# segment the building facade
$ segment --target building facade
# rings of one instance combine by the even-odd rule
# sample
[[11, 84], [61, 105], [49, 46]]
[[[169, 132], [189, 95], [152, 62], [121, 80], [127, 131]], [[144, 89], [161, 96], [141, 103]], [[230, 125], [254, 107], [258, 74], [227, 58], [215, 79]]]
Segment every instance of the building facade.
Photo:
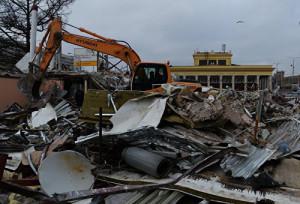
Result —
[[226, 87], [230, 87], [233, 89], [239, 90], [250, 91], [259, 90], [267, 88], [272, 89], [272, 74], [273, 70], [272, 65], [240, 65], [232, 64], [232, 54], [229, 52], [195, 52], [193, 55], [194, 62], [194, 66], [173, 66], [170, 71], [175, 75], [177, 80], [198, 82], [205, 86], [211, 86], [222, 89]]

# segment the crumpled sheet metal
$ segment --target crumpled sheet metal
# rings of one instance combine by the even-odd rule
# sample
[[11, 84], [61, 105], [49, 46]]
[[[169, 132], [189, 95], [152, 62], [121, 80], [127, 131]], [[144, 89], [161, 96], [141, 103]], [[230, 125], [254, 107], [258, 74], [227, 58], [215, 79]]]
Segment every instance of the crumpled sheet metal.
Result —
[[162, 128], [161, 129], [179, 138], [183, 138], [188, 139], [196, 143], [198, 143], [202, 145], [205, 144], [216, 145], [221, 143], [224, 142], [224, 138], [219, 137], [219, 136], [212, 132], [208, 131], [201, 130], [195, 129], [187, 128], [183, 126], [177, 125], [174, 125], [170, 126], [166, 126]]
[[63, 100], [61, 102], [54, 107], [54, 109], [56, 112], [58, 118], [61, 117], [66, 117], [72, 115], [73, 115], [77, 112], [73, 110], [71, 106], [67, 101]]
[[41, 164], [38, 170], [39, 180], [42, 189], [50, 196], [56, 193], [62, 193], [71, 191], [76, 190], [87, 190], [91, 188], [94, 182], [94, 177], [91, 172], [94, 167], [87, 158], [86, 158], [81, 154], [77, 152], [68, 150], [69, 151], [55, 152], [51, 153]]
[[166, 204], [171, 203], [177, 203], [184, 195], [185, 194], [179, 192], [166, 190], [157, 190], [153, 191], [149, 191], [143, 192], [136, 191], [138, 192], [120, 193], [122, 194], [111, 195], [105, 198], [105, 203], [107, 204], [124, 203], [122, 204], [142, 203], [153, 203], [151, 204], [158, 203]]
[[[165, 110], [166, 105], [167, 97], [157, 97], [157, 94], [146, 96], [134, 99], [128, 101], [118, 110], [114, 116], [110, 119], [114, 127], [109, 131], [103, 131], [102, 134], [103, 137], [108, 136], [121, 134], [144, 128], [151, 127], [157, 127], [159, 124]], [[87, 136], [79, 137], [75, 143], [78, 144], [92, 139], [99, 136], [98, 131]]]
[[130, 100], [123, 105], [111, 119], [112, 124], [113, 122], [113, 127], [109, 133], [110, 134], [118, 134], [128, 132], [128, 131], [138, 129], [144, 127], [157, 127], [160, 122], [166, 106], [166, 102], [168, 98], [157, 97], [155, 96], [141, 97], [143, 98], [134, 99]]
[[221, 162], [220, 166], [227, 172], [227, 171], [231, 171], [232, 176], [235, 177], [242, 177], [246, 179], [249, 178], [273, 155], [276, 150], [275, 149], [271, 149], [265, 148], [263, 149], [252, 146], [252, 150], [248, 156], [244, 157], [236, 155], [226, 155], [224, 159]]
[[[217, 201], [219, 200], [228, 201], [225, 203], [254, 203], [260, 200], [265, 199], [269, 199], [275, 201], [275, 203], [289, 203], [294, 204], [299, 203], [299, 198], [293, 195], [284, 192], [272, 193], [259, 193], [259, 191], [254, 192], [248, 189], [242, 190], [229, 188], [224, 185], [218, 181], [218, 178], [211, 177], [210, 180], [199, 178], [193, 176], [184, 178], [175, 184], [166, 188], [167, 189], [176, 190], [180, 192], [202, 197]], [[144, 176], [145, 175], [126, 171], [121, 171], [117, 172], [98, 175], [106, 180], [112, 180], [118, 184], [128, 184], [155, 183], [160, 183], [164, 182], [170, 179], [156, 179]], [[180, 176], [177, 174], [173, 174], [175, 175], [171, 175], [172, 178]]]
[[53, 107], [52, 107], [50, 103], [47, 103], [45, 107], [40, 109], [37, 111], [32, 112], [31, 116], [31, 120], [27, 122], [29, 122], [33, 128], [36, 128], [46, 124], [50, 121], [54, 119], [57, 120], [57, 117], [56, 112]]
[[[181, 152], [185, 152], [188, 154], [201, 153], [207, 153], [208, 147], [204, 144], [191, 140], [187, 138], [181, 138], [176, 135], [166, 131], [152, 127], [144, 127], [137, 130], [131, 131], [125, 133], [119, 134], [107, 134], [103, 135], [103, 140], [106, 144], [110, 144], [113, 140], [119, 139], [126, 142], [131, 146], [139, 147], [144, 148], [149, 146], [149, 144], [152, 144], [159, 148], [158, 150], [178, 153]], [[78, 138], [75, 144], [86, 142], [94, 138], [98, 137], [98, 133], [94, 133], [87, 136], [83, 136]]]
[[[272, 157], [272, 159], [276, 159], [285, 156], [289, 155], [295, 152], [300, 150], [300, 121], [298, 120], [299, 116], [295, 116], [290, 120], [286, 122], [285, 122], [279, 127], [275, 133], [269, 136], [267, 140], [269, 144], [271, 144], [274, 148], [278, 149], [277, 150]], [[286, 146], [286, 152], [281, 151], [284, 146]]]
[[247, 157], [243, 157], [235, 155], [228, 155], [223, 159], [221, 163], [221, 167], [226, 171], [231, 171], [233, 177], [241, 177], [248, 178], [252, 176], [267, 160], [276, 159], [281, 157], [286, 156], [300, 150], [300, 122], [297, 118], [292, 119], [284, 123], [278, 128], [276, 132], [270, 135], [267, 139], [267, 146], [262, 149], [251, 145], [251, 151]]

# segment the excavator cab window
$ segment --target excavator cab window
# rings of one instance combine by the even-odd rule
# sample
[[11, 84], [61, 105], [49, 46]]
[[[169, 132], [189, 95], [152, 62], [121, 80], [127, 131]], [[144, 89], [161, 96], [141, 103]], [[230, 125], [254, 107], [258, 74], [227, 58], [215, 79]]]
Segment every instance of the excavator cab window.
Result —
[[158, 86], [167, 82], [167, 69], [165, 65], [164, 64], [146, 63], [141, 63], [137, 66], [135, 74], [133, 78], [132, 87], [133, 90], [142, 90], [140, 91], [150, 90], [157, 87]]

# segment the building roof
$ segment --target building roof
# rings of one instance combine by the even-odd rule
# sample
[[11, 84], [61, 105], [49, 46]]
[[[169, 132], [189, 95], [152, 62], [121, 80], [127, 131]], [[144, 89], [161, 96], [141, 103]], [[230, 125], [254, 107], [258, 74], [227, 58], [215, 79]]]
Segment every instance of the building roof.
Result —
[[234, 76], [243, 75], [266, 75], [271, 76], [274, 69], [271, 65], [232, 65], [228, 66], [212, 65], [208, 65], [206, 66], [174, 66], [171, 68], [171, 72], [180, 75], [236, 75]]

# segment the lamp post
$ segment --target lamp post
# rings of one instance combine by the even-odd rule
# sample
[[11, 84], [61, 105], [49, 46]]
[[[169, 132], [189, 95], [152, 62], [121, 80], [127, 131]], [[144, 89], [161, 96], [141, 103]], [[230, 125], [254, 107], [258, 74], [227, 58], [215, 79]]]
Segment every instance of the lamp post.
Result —
[[300, 57], [290, 57], [292, 60], [292, 62], [290, 66], [292, 67], [292, 76], [296, 75], [295, 74], [295, 59], [299, 59]]
[[292, 76], [294, 76], [295, 67], [294, 58], [293, 58], [291, 66], [292, 68]]
[[294, 79], [295, 73], [295, 59], [299, 59], [300, 57], [289, 57], [292, 58], [292, 62], [290, 66], [292, 67], [292, 71], [291, 82], [291, 84], [297, 83], [298, 85], [299, 83], [298, 79], [296, 83], [296, 80]]

